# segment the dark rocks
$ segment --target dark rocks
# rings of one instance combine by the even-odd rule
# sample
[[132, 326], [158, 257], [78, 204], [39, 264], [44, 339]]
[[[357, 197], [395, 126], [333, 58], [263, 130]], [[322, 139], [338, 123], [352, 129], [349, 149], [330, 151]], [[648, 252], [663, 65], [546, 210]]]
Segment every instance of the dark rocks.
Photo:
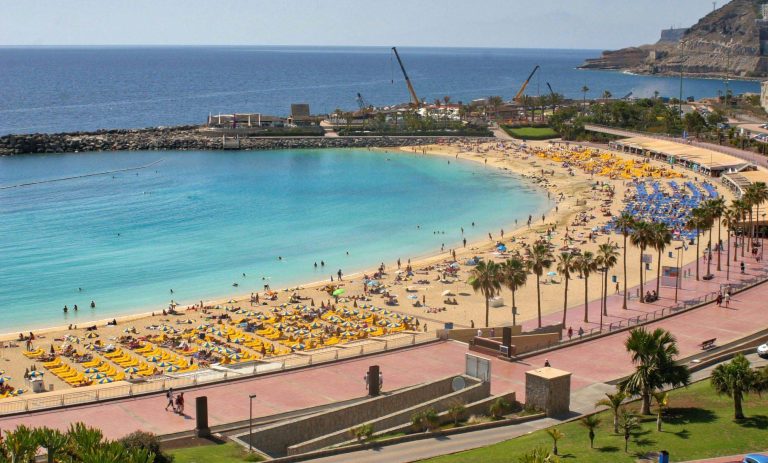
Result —
[[220, 137], [201, 130], [195, 126], [182, 126], [128, 130], [122, 129], [50, 134], [7, 135], [0, 138], [0, 155], [17, 155], [31, 153], [51, 153], [97, 151], [184, 150], [220, 150], [225, 149], [260, 150], [308, 148], [348, 148], [393, 147], [432, 144], [438, 139], [447, 137], [391, 137], [381, 136], [359, 137], [260, 137], [235, 139], [229, 136], [225, 141]]

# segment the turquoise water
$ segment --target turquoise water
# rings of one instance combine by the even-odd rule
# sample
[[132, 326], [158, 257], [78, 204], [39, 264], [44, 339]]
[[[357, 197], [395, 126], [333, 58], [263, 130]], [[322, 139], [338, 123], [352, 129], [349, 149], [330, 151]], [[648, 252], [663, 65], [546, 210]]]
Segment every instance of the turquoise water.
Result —
[[[157, 165], [141, 170], [0, 190], [0, 332], [65, 324], [160, 309], [172, 298], [183, 303], [247, 293], [262, 288], [265, 280], [274, 288], [327, 279], [340, 268], [347, 274], [401, 258], [414, 257], [458, 246], [463, 226], [469, 239], [487, 237], [487, 233], [548, 208], [547, 196], [508, 173], [469, 161], [358, 150], [287, 150], [262, 152], [110, 152], [0, 158], [0, 186], [142, 166], [161, 160]], [[61, 308], [78, 304], [80, 311], [64, 315]], [[96, 311], [88, 308], [91, 299], [97, 303]], [[324, 259], [326, 268], [313, 268]]]

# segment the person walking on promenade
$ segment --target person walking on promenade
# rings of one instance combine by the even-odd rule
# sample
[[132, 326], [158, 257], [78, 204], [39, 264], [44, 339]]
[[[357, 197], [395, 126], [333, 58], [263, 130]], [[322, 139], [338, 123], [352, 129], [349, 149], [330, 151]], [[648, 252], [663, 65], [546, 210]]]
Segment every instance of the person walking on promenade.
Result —
[[571, 340], [573, 335], [573, 331], [572, 327], [569, 326], [568, 330], [567, 331], [567, 335], [569, 340]]
[[579, 327], [578, 334], [580, 339], [581, 338], [582, 338], [584, 334], [584, 331], [583, 327]]
[[723, 298], [725, 305], [726, 308], [729, 308], [730, 298], [730, 293], [726, 292]]
[[723, 301], [723, 294], [721, 293], [719, 293], [716, 299], [717, 306], [720, 307]]
[[167, 392], [166, 391], [167, 403], [165, 410], [167, 411], [169, 407], [171, 407], [175, 410], [175, 405], [173, 393], [173, 389], [169, 388]]
[[178, 415], [183, 415], [184, 413], [184, 400], [183, 393], [179, 393], [179, 395], [177, 396], [175, 404], [176, 404], [175, 409], [176, 413], [180, 414]]

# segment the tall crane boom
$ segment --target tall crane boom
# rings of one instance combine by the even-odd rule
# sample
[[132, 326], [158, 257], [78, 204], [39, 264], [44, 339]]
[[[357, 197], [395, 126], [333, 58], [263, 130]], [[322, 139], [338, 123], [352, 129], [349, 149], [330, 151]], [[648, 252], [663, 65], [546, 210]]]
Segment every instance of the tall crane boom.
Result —
[[405, 69], [401, 59], [397, 51], [396, 47], [392, 47], [392, 51], [393, 51], [398, 62], [405, 79], [413, 104], [416, 108], [420, 107], [420, 102]]
[[514, 101], [519, 101], [520, 98], [523, 94], [530, 81], [536, 72], [541, 67], [538, 65], [536, 65], [530, 74], [517, 93], [514, 98]]

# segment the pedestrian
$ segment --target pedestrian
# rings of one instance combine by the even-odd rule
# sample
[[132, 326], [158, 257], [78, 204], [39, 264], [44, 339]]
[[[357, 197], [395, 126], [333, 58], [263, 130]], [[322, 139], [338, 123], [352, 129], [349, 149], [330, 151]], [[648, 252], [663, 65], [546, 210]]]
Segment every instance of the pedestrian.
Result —
[[551, 365], [548, 359], [545, 359], [544, 366], [547, 367], [551, 367]]
[[716, 303], [718, 307], [721, 307], [721, 305], [723, 301], [723, 297], [722, 293], [719, 293], [716, 299]]
[[741, 274], [745, 274], [745, 263], [742, 261], [740, 264], [740, 268]]
[[730, 293], [726, 292], [723, 298], [725, 305], [726, 308], [729, 308], [730, 297]]
[[492, 327], [490, 331], [490, 337], [493, 338], [495, 337], [495, 328]]
[[173, 389], [171, 388], [170, 387], [166, 393], [167, 401], [168, 401], [166, 406], [165, 409], [167, 411], [169, 407], [172, 407], [176, 412], [175, 408], [175, 404], [173, 394]]
[[584, 332], [584, 331], [583, 327], [579, 327], [578, 334], [580, 339], [581, 337], [582, 339]]
[[481, 329], [477, 329], [477, 334], [476, 332], [477, 337], [482, 337], [482, 331]]
[[424, 323], [423, 326], [423, 331], [426, 332], [427, 332], [427, 323]]
[[569, 339], [570, 340], [571, 340], [573, 335], [573, 331], [572, 327], [569, 326], [568, 330], [567, 331], [567, 335]]
[[471, 328], [474, 328], [475, 326], [474, 320], [470, 320], [471, 326]]
[[615, 293], [618, 294], [620, 290], [620, 286], [618, 281], [617, 279], [615, 286]]
[[183, 393], [181, 393], [177, 396], [176, 401], [176, 411], [179, 415], [183, 415], [184, 413], [184, 400]]

